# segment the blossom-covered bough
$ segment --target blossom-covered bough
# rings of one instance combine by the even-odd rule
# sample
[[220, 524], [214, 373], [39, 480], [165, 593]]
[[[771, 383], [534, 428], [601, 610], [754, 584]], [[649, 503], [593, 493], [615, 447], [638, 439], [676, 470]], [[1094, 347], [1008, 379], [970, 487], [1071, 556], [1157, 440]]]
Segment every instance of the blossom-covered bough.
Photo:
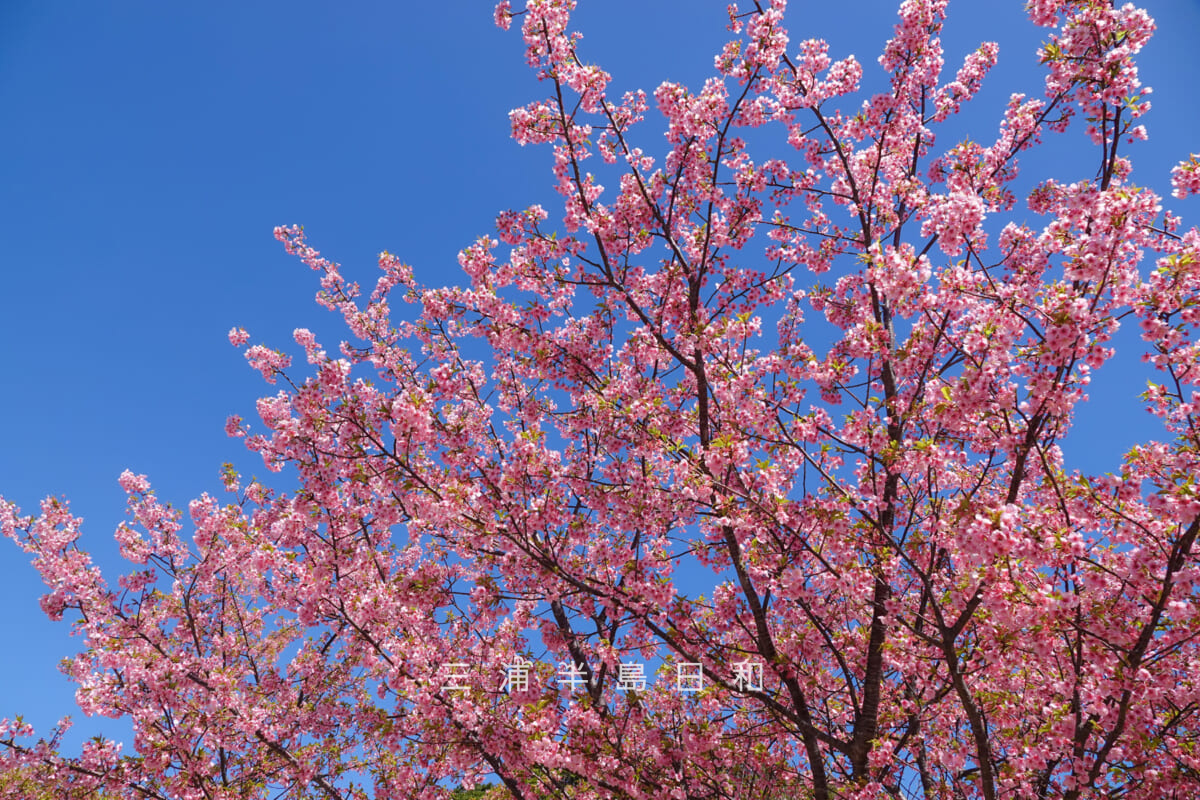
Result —
[[[562, 226], [541, 206], [500, 214], [496, 232], [461, 251], [466, 287], [421, 289], [400, 259], [382, 254], [378, 284], [367, 299], [293, 227], [275, 235], [322, 278], [318, 302], [343, 316], [355, 338], [331, 356], [308, 330], [295, 332], [308, 366], [294, 371], [286, 354], [255, 344], [245, 355], [280, 392], [259, 401], [260, 432], [234, 417], [226, 430], [299, 481], [287, 493], [226, 470], [227, 503], [206, 495], [191, 503], [188, 522], [156, 498], [144, 476], [122, 475], [132, 520], [116, 532], [124, 556], [141, 567], [110, 587], [77, 546], [78, 522], [61, 501], [47, 500], [36, 520], [3, 505], [0, 526], [30, 553], [49, 586], [46, 613], [77, 616], [88, 647], [69, 667], [84, 712], [130, 718], [136, 756], [99, 741], [70, 758], [13, 721], [0, 730], [6, 771], [85, 796], [98, 787], [126, 798], [444, 798], [444, 782], [499, 777], [498, 798], [1186, 798], [1200, 793], [1198, 558], [1200, 239], [1131, 176], [1147, 104], [1133, 61], [1155, 27], [1144, 10], [1093, 0], [1034, 0], [1030, 20], [1049, 29], [1044, 97], [1013, 95], [996, 132], [948, 148], [937, 132], [979, 89], [999, 50], [983, 42], [951, 76], [942, 72], [946, 0], [906, 0], [880, 61], [891, 82], [866, 94], [856, 59], [833, 60], [824, 41], [789, 41], [782, 0], [729, 7], [730, 40], [704, 85], [609, 96], [607, 73], [583, 59], [569, 26], [573, 0], [533, 0], [495, 8], [500, 27], [517, 24], [548, 97], [511, 112], [514, 139], [552, 147]], [[1064, 435], [1120, 324], [1137, 324], [1158, 377], [1143, 396], [1163, 435], [1131, 449], [1113, 474], [1067, 473]], [[1096, 171], [1018, 191], [1018, 156], [1050, 137], [1073, 137], [1094, 147]], [[1181, 153], [1174, 195], [1200, 192], [1200, 161]], [[690, 598], [676, 587], [675, 570], [712, 575], [712, 591]], [[750, 129], [775, 146], [758, 156], [742, 136]], [[666, 147], [647, 121], [652, 105], [666, 121]], [[632, 663], [661, 663], [634, 686]]]

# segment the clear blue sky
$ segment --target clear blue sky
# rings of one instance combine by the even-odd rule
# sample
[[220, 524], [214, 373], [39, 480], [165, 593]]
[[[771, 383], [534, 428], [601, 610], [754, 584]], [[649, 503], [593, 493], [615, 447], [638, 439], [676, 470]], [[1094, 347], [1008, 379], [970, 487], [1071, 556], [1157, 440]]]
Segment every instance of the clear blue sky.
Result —
[[[234, 412], [254, 421], [254, 400], [269, 389], [224, 338], [231, 326], [246, 327], [253, 339], [289, 349], [294, 327], [310, 327], [330, 349], [342, 336], [337, 320], [312, 302], [316, 277], [271, 238], [274, 225], [304, 223], [313, 244], [365, 285], [373, 284], [375, 255], [385, 248], [411, 263], [424, 284], [459, 282], [456, 251], [492, 229], [496, 212], [540, 202], [554, 209], [548, 148], [521, 148], [508, 139], [507, 111], [546, 94], [524, 65], [519, 34], [492, 27], [491, 0], [450, 3], [333, 3], [304, 0], [185, 4], [146, 0], [3, 0], [0, 4], [0, 223], [5, 303], [0, 319], [0, 414], [5, 422], [0, 454], [0, 493], [31, 514], [46, 494], [64, 495], [85, 519], [85, 545], [106, 568], [119, 566], [111, 536], [125, 509], [117, 478], [124, 468], [148, 474], [160, 497], [182, 506], [203, 491], [219, 493], [218, 469], [225, 460], [261, 474], [261, 461], [223, 434], [224, 419]], [[699, 86], [725, 37], [723, 0], [585, 0], [575, 19], [585, 34], [582, 54], [613, 72], [615, 89], [652, 88], [667, 79]], [[40, 580], [16, 546], [0, 541], [0, 581], [8, 598], [0, 626], [0, 718], [22, 712], [41, 732], [73, 708], [73, 688], [54, 667], [81, 644], [39, 612]], [[1143, 81], [1154, 88], [1150, 143], [1131, 148], [1135, 180], [1167, 193], [1167, 172], [1177, 160], [1200, 150], [1199, 0], [1159, 0], [1148, 4], [1161, 29], [1141, 59]], [[953, 1], [946, 39], [948, 71], [984, 38], [1000, 41], [1000, 63], [977, 102], [970, 133], [989, 143], [1009, 92], [1042, 93], [1034, 50], [1045, 34], [1022, 22], [1019, 0], [991, 3]], [[1143, 387], [1137, 368], [1098, 375], [1077, 429], [1071, 466], [1103, 473], [1146, 431], [1136, 397]], [[793, 38], [826, 37], [836, 58], [853, 51], [865, 65], [867, 90], [878, 89], [876, 58], [895, 18], [893, 0], [827, 4], [793, 0], [788, 19]], [[1083, 164], [1069, 179], [1090, 178], [1096, 158], [1073, 162], [1083, 140], [1078, 130], [1050, 154], [1062, 164]], [[70, 744], [101, 731], [130, 743], [124, 723], [77, 717]], [[650, 120], [640, 130], [648, 152], [661, 151], [661, 131]], [[1194, 225], [1200, 206], [1168, 200]]]

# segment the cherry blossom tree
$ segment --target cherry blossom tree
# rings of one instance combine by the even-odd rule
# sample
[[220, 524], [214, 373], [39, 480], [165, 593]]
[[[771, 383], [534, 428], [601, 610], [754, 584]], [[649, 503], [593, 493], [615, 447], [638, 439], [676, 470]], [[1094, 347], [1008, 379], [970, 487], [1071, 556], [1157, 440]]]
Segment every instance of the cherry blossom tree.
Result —
[[[703, 87], [672, 84], [615, 97], [569, 25], [575, 0], [503, 1], [494, 12], [500, 28], [517, 27], [548, 96], [510, 113], [517, 143], [550, 146], [562, 215], [535, 206], [499, 214], [495, 231], [462, 250], [463, 287], [422, 288], [402, 260], [384, 252], [369, 296], [289, 226], [275, 236], [321, 278], [317, 302], [342, 316], [353, 337], [330, 354], [307, 329], [294, 334], [305, 365], [235, 329], [229, 339], [278, 391], [258, 401], [259, 424], [231, 418], [226, 431], [296, 482], [288, 491], [224, 470], [224, 501], [204, 493], [183, 512], [157, 499], [145, 475], [122, 474], [131, 517], [115, 534], [133, 570], [110, 585], [80, 548], [80, 524], [63, 500], [45, 500], [36, 519], [3, 504], [0, 527], [31, 555], [50, 589], [41, 604], [50, 617], [74, 616], [87, 648], [67, 666], [83, 712], [131, 719], [136, 756], [101, 739], [70, 758], [16, 721], [0, 726], [8, 775], [127, 798], [448, 798], [447, 784], [500, 780], [486, 795], [519, 798], [1185, 798], [1200, 788], [1198, 557], [1200, 238], [1132, 176], [1148, 103], [1133, 60], [1155, 29], [1145, 10], [1094, 0], [1031, 0], [1029, 19], [1046, 30], [1044, 96], [1013, 95], [995, 130], [951, 146], [939, 132], [979, 90], [999, 51], [986, 41], [948, 73], [940, 41], [947, 0], [905, 0], [879, 62], [889, 81], [867, 92], [855, 57], [835, 58], [824, 41], [789, 39], [783, 0], [728, 7], [729, 40]], [[1137, 325], [1157, 378], [1142, 395], [1163, 436], [1132, 448], [1112, 474], [1067, 472], [1063, 458], [1072, 418], [1120, 325]], [[1027, 185], [1018, 179], [1021, 154], [1046, 140], [1091, 148], [1095, 172]], [[1181, 153], [1173, 195], [1200, 193], [1200, 161]], [[682, 570], [711, 576], [711, 591], [692, 598], [677, 586]]]

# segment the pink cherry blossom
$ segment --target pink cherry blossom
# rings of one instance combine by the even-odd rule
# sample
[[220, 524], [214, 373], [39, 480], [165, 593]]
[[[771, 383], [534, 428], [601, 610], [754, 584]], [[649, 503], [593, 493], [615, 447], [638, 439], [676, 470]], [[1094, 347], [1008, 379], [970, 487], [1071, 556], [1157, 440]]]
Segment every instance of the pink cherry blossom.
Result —
[[[610, 97], [610, 77], [584, 50], [570, 0], [531, 0], [517, 12], [507, 0], [494, 7], [499, 28], [519, 17], [525, 58], [548, 91], [508, 116], [516, 143], [545, 146], [560, 204], [501, 211], [491, 233], [460, 244], [461, 286], [422, 288], [407, 265], [385, 251], [369, 298], [294, 225], [274, 230], [283, 247], [318, 275], [317, 304], [341, 317], [350, 338], [327, 352], [308, 328], [293, 331], [296, 353], [255, 344], [244, 355], [274, 389], [256, 403], [257, 421], [225, 423], [284, 485], [221, 468], [222, 498], [203, 493], [181, 510], [155, 496], [147, 476], [122, 472], [130, 517], [114, 535], [132, 569], [109, 582], [86, 553], [81, 522], [65, 501], [48, 497], [34, 518], [0, 500], [0, 531], [22, 548], [46, 583], [43, 612], [72, 621], [84, 647], [63, 665], [84, 713], [127, 718], [135, 730], [131, 753], [104, 739], [64, 756], [61, 726], [42, 737], [18, 720], [0, 720], [0, 779], [33, 780], [64, 797], [444, 799], [443, 783], [501, 778], [494, 798], [1129, 798], [1194, 797], [1200, 736], [1192, 717], [1200, 697], [1200, 498], [1200, 229], [1188, 228], [1135, 173], [1148, 105], [1135, 62], [1155, 23], [1134, 5], [1038, 0], [1026, 4], [1031, 23], [1051, 29], [1040, 52], [1045, 98], [1011, 94], [993, 129], [965, 139], [947, 123], [980, 94], [1000, 56], [996, 43], [974, 45], [952, 77], [943, 74], [946, 0], [905, 0], [878, 62], [887, 77], [875, 87], [855, 56], [788, 32], [805, 22], [781, 0], [726, 8], [729, 35], [707, 80]], [[1141, 357], [1156, 374], [1140, 397], [1161, 432], [1097, 475], [1067, 470], [1076, 410], [1113, 359]], [[1052, 130], [1092, 157], [1094, 167], [1022, 188], [1018, 160]], [[1175, 199], [1200, 192], [1195, 155], [1171, 173]], [[1114, 343], [1123, 323], [1141, 332], [1141, 351]], [[665, 125], [650, 131], [650, 96]]]

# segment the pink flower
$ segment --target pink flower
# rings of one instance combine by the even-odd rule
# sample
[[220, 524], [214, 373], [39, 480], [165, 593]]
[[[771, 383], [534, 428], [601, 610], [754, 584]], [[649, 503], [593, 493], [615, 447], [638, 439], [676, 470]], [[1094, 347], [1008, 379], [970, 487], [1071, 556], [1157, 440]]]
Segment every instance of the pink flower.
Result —
[[1171, 181], [1173, 189], [1172, 195], [1178, 199], [1183, 199], [1190, 195], [1200, 194], [1200, 156], [1192, 154], [1187, 162], [1180, 162], [1172, 171]]
[[290, 357], [261, 345], [255, 345], [247, 350], [245, 355], [251, 366], [260, 371], [268, 383], [274, 383], [275, 376], [290, 365]]
[[249, 335], [244, 329], [235, 327], [230, 330], [228, 334], [228, 338], [231, 344], [238, 348], [243, 345], [249, 340]]
[[227, 418], [225, 426], [225, 431], [228, 436], [237, 438], [244, 437], [245, 433], [241, 428], [242, 418], [237, 415], [232, 415]]
[[146, 475], [136, 475], [129, 470], [125, 470], [121, 475], [119, 479], [119, 483], [126, 492], [132, 494], [145, 494], [150, 488], [150, 484]]
[[496, 25], [503, 30], [509, 30], [512, 19], [511, 5], [510, 0], [501, 0], [496, 6], [494, 12], [494, 20]]
[[[597, 793], [649, 800], [688, 796], [688, 778], [703, 775], [723, 797], [749, 796], [760, 779], [780, 779], [777, 794], [872, 800], [911, 777], [919, 758], [930, 780], [967, 796], [1009, 796], [1034, 783], [1050, 796], [1186, 796], [1198, 732], [1180, 713], [1200, 694], [1196, 536], [1196, 416], [1200, 406], [1200, 232], [1163, 213], [1157, 195], [1128, 181], [1133, 162], [1111, 146], [1145, 132], [1118, 124], [1096, 134], [1100, 181], [1047, 179], [1027, 194], [1029, 211], [1049, 217], [1039, 234], [1014, 213], [1017, 156], [1070, 119], [1145, 111], [1133, 58], [1154, 27], [1132, 4], [1030, 0], [1028, 12], [1040, 24], [1063, 21], [1042, 51], [1052, 97], [1033, 101], [1012, 93], [996, 138], [934, 142], [957, 131], [941, 123], [977, 94], [998, 50], [984, 42], [947, 81], [940, 35], [948, 0], [905, 0], [882, 59], [891, 85], [861, 101], [862, 66], [816, 38], [788, 46], [784, 0], [729, 6], [731, 40], [704, 83], [662, 83], [654, 94], [668, 134], [663, 154], [644, 129], [645, 93], [607, 99], [609, 75], [585, 57], [568, 27], [575, 0], [528, 0], [516, 16], [506, 0], [494, 6], [499, 28], [521, 15], [527, 59], [551, 91], [509, 115], [516, 141], [549, 146], [558, 205], [506, 212], [458, 256], [470, 287], [418, 289], [407, 266], [385, 252], [370, 301], [291, 226], [275, 231], [282, 244], [319, 276], [318, 304], [337, 313], [353, 336], [329, 357], [308, 328], [293, 331], [307, 368], [231, 329], [228, 337], [280, 392], [257, 402], [262, 434], [232, 416], [225, 429], [296, 490], [220, 473], [229, 504], [205, 494], [188, 505], [194, 548], [181, 539], [182, 514], [152, 494], [146, 476], [122, 473], [131, 518], [115, 534], [122, 555], [144, 565], [107, 587], [65, 502], [47, 497], [36, 521], [0, 500], [0, 531], [30, 555], [48, 588], [45, 613], [76, 617], [87, 650], [68, 664], [84, 712], [133, 719], [138, 758], [97, 742], [73, 762], [7, 741], [32, 734], [0, 719], [4, 769], [57, 795], [97, 793], [77, 781], [96, 774], [115, 792], [144, 782], [175, 798], [247, 792], [216, 787], [209, 753], [220, 747], [244, 787], [273, 778], [298, 785], [368, 769], [387, 775], [376, 796], [426, 798], [445, 791], [429, 779], [476, 778], [481, 756], [501, 756], [516, 775], [569, 768]], [[1170, 376], [1141, 395], [1162, 435], [1128, 452], [1114, 477], [1067, 472], [1074, 407], [1117, 350], [1111, 341], [1122, 318], [1141, 322], [1150, 363]], [[669, 651], [705, 667], [704, 693], [684, 697], [667, 674], [622, 699], [611, 684], [596, 704], [555, 680], [555, 662], [614, 666]], [[796, 685], [810, 698], [820, 753], [797, 773], [793, 748], [760, 746], [759, 736], [795, 741], [772, 707], [792, 704]], [[530, 648], [545, 653], [527, 693], [495, 693], [506, 663]], [[769, 692], [730, 692], [733, 665], [759, 661]], [[1200, 193], [1200, 156], [1173, 172], [1176, 197]], [[973, 707], [992, 752], [964, 735]], [[851, 764], [837, 741], [867, 729]], [[387, 298], [396, 286], [411, 311], [394, 315]], [[577, 624], [608, 617], [599, 640]], [[868, 704], [855, 685], [880, 690]]]

